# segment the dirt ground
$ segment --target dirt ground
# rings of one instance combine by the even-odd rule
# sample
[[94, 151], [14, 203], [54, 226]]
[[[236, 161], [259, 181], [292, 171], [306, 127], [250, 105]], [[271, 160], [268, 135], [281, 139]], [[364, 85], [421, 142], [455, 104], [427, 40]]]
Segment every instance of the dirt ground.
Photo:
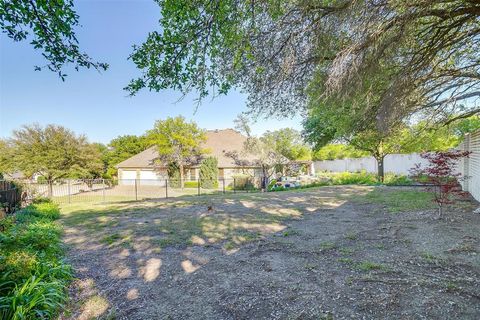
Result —
[[446, 211], [442, 219], [436, 219], [436, 212], [426, 192], [398, 188], [338, 186], [285, 192], [171, 199], [167, 201], [64, 207], [62, 222], [66, 228], [64, 240], [68, 247], [68, 258], [74, 267], [78, 278], [72, 286], [72, 302], [61, 318], [68, 319], [388, 319], [480, 319], [480, 215], [472, 213], [479, 203], [464, 201]]

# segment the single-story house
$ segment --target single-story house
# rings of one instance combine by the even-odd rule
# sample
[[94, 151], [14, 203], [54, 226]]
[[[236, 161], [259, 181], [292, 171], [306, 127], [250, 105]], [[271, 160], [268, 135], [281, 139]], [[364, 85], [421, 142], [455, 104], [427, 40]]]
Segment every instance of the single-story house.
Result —
[[[234, 175], [245, 174], [255, 177], [261, 177], [263, 174], [260, 167], [253, 165], [239, 165], [239, 162], [234, 160], [231, 155], [233, 151], [240, 154], [244, 147], [244, 144], [247, 138], [236, 130], [230, 129], [222, 130], [210, 130], [206, 132], [206, 142], [202, 147], [210, 152], [204, 156], [212, 156], [218, 159], [219, 179], [233, 179]], [[135, 180], [142, 180], [142, 184], [163, 185], [167, 178], [168, 180], [167, 167], [158, 163], [158, 153], [155, 147], [150, 147], [144, 151], [122, 162], [117, 165], [119, 185], [135, 184]], [[199, 174], [200, 162], [184, 168], [184, 178], [187, 180], [195, 180], [199, 178]], [[253, 163], [255, 160], [255, 155], [244, 155], [240, 162], [245, 163]], [[308, 167], [308, 174], [312, 173], [309, 165]]]

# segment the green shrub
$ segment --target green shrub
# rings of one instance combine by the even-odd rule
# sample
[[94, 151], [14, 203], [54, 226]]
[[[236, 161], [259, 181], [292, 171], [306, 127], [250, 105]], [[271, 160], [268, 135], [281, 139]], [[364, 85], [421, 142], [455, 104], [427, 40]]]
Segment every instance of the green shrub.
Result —
[[230, 188], [231, 187], [235, 190], [251, 190], [255, 189], [255, 187], [251, 180], [251, 177], [247, 175], [234, 175], [233, 178], [234, 181], [230, 184]]
[[0, 260], [3, 263], [0, 267], [0, 271], [11, 281], [20, 281], [27, 278], [32, 274], [33, 274], [38, 264], [37, 258], [35, 254], [27, 251], [19, 250], [15, 250], [17, 251], [6, 252], [4, 257], [3, 255]]
[[60, 238], [61, 230], [59, 226], [54, 220], [58, 218], [60, 214], [58, 206], [48, 201], [33, 204], [17, 212], [15, 218], [5, 230], [0, 233], [0, 319], [49, 319], [54, 317], [66, 300], [67, 294], [66, 288], [72, 276], [71, 267], [63, 262], [63, 255]]
[[354, 172], [356, 173], [348, 172], [343, 172], [332, 175], [332, 183], [335, 185], [361, 184], [366, 185], [373, 185], [378, 183], [377, 175], [370, 173], [364, 171], [360, 172]]
[[318, 173], [317, 176], [321, 177], [326, 181], [330, 181], [330, 184], [337, 185], [359, 184], [366, 185], [373, 185], [378, 184], [377, 174], [369, 173], [365, 171], [360, 172], [326, 172]]
[[387, 173], [384, 178], [384, 184], [387, 185], [411, 185], [413, 182], [410, 178], [404, 175], [398, 175], [390, 173]]
[[206, 157], [201, 163], [199, 176], [200, 180], [201, 187], [207, 189], [218, 188], [218, 162], [217, 158], [213, 157]]
[[185, 181], [184, 183], [184, 187], [187, 188], [198, 188], [198, 181]]
[[180, 182], [180, 167], [174, 162], [170, 162], [172, 163], [169, 163], [167, 168], [167, 172], [169, 179], [169, 181], [168, 182], [170, 187], [175, 188], [179, 188], [181, 183]]
[[33, 199], [32, 203], [35, 204], [46, 203], [50, 203], [53, 201], [49, 198], [45, 197], [37, 197]]
[[271, 190], [275, 188], [277, 181], [276, 179], [272, 179], [269, 183], [269, 184], [267, 188], [267, 190]]

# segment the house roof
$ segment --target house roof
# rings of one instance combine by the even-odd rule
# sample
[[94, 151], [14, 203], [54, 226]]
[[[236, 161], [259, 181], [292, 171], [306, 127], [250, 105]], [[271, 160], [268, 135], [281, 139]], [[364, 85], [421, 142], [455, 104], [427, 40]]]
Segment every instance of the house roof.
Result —
[[[232, 129], [225, 129], [223, 130], [210, 130], [206, 132], [207, 139], [206, 140], [202, 147], [208, 150], [209, 153], [205, 156], [213, 156], [217, 158], [218, 162], [218, 167], [238, 167], [234, 160], [227, 154], [230, 152], [241, 152], [247, 138], [237, 131]], [[155, 168], [155, 161], [158, 157], [158, 153], [155, 146], [150, 148], [116, 165], [117, 168]], [[254, 160], [254, 155], [248, 155], [246, 159], [241, 159], [250, 161]]]

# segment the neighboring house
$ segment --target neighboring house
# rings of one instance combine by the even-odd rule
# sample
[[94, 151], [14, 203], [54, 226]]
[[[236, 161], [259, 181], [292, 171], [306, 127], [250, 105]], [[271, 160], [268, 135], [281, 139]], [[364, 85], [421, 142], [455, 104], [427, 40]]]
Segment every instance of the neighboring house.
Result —
[[[206, 132], [207, 139], [203, 147], [209, 151], [204, 157], [212, 156], [217, 158], [219, 171], [219, 179], [233, 179], [233, 176], [239, 174], [247, 174], [253, 176], [261, 176], [262, 172], [259, 167], [251, 166], [241, 166], [237, 165], [229, 153], [234, 152], [241, 152], [247, 138], [238, 132], [232, 129], [226, 129], [222, 130], [210, 130]], [[158, 154], [156, 147], [152, 147], [116, 165], [118, 173], [119, 184], [134, 184], [136, 180], [144, 180], [142, 184], [157, 184], [162, 185], [168, 177], [166, 164], [163, 164], [158, 161]], [[184, 177], [188, 180], [195, 180], [199, 178], [199, 173], [200, 163], [197, 163], [185, 168]], [[252, 154], [243, 159], [249, 162], [256, 160]]]

